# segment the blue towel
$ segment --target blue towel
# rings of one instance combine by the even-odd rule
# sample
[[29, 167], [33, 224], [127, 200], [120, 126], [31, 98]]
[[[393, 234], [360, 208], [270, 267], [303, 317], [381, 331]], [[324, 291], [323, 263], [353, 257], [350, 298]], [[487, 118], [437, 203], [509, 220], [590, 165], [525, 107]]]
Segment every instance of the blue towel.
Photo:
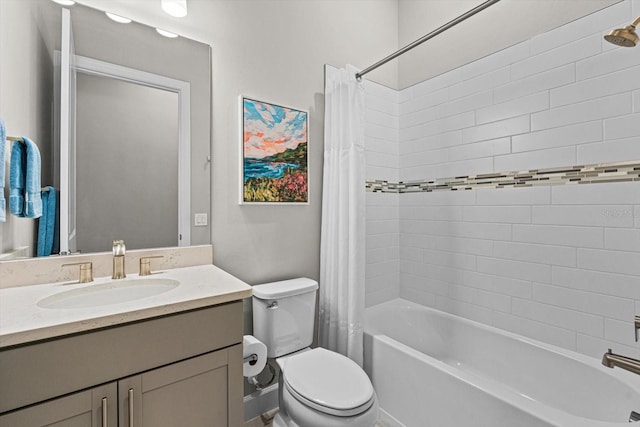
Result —
[[5, 125], [2, 119], [0, 117], [0, 222], [6, 222], [6, 202], [4, 194], [5, 182], [5, 169], [6, 147], [6, 132]]
[[24, 175], [26, 170], [26, 148], [24, 144], [16, 140], [12, 145], [11, 152], [9, 177], [10, 191], [9, 202], [10, 212], [15, 215], [20, 217], [24, 217], [24, 193], [25, 179]]
[[60, 202], [60, 196], [59, 192], [55, 192], [55, 199], [56, 207], [55, 212], [54, 231], [53, 236], [52, 253], [57, 254], [60, 252], [59, 249], [60, 240], [59, 235], [60, 226], [59, 225], [59, 211], [58, 207]]
[[10, 211], [16, 216], [28, 218], [38, 218], [42, 215], [41, 184], [41, 162], [39, 150], [36, 144], [27, 138], [22, 136], [23, 143], [14, 143], [12, 147], [10, 171], [10, 201], [9, 199]]
[[38, 229], [37, 254], [38, 257], [47, 256], [51, 255], [54, 245], [56, 215], [57, 195], [56, 191], [52, 186], [47, 186], [42, 192], [42, 215], [39, 220]]
[[23, 140], [26, 146], [27, 156], [27, 161], [25, 195], [25, 217], [30, 218], [39, 218], [42, 214], [41, 187], [41, 158], [37, 145], [27, 138], [23, 136]]

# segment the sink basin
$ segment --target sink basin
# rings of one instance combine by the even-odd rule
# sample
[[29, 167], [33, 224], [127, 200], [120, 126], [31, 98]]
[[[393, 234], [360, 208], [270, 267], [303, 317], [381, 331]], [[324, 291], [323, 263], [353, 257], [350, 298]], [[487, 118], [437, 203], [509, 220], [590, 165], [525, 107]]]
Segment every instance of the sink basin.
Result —
[[95, 307], [108, 305], [122, 303], [154, 296], [167, 292], [179, 286], [180, 282], [176, 280], [155, 278], [151, 279], [131, 279], [115, 280], [100, 284], [92, 285], [88, 285], [84, 287], [61, 292], [47, 297], [40, 300], [37, 304], [40, 308], [55, 309], [75, 309]]

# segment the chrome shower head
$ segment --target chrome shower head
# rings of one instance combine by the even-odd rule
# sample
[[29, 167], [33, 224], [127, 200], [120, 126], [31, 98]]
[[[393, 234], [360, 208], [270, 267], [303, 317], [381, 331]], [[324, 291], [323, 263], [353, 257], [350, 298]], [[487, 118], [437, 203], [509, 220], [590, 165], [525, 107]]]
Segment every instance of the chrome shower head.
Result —
[[640, 24], [640, 17], [638, 17], [632, 24], [624, 28], [615, 29], [611, 31], [611, 32], [604, 36], [604, 39], [609, 42], [616, 45], [626, 47], [633, 47], [638, 44], [639, 38], [636, 32], [636, 26]]

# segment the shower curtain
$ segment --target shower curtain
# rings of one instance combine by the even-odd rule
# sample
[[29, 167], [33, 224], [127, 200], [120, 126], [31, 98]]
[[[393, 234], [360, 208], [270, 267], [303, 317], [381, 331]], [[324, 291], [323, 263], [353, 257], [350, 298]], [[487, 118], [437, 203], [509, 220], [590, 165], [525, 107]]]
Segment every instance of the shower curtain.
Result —
[[363, 323], [365, 280], [365, 158], [364, 147], [364, 88], [355, 78], [356, 69], [350, 65], [343, 69], [337, 69], [327, 65], [325, 69], [325, 103], [324, 156], [322, 211], [319, 306], [319, 342], [322, 347], [344, 354], [362, 366], [363, 350]]

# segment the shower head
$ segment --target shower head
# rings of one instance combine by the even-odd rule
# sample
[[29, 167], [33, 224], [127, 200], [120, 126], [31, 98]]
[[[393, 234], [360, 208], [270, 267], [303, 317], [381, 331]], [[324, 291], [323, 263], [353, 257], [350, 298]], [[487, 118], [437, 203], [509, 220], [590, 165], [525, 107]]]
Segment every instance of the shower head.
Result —
[[630, 25], [623, 29], [617, 29], [613, 30], [608, 34], [604, 36], [604, 39], [609, 42], [616, 45], [626, 47], [633, 47], [637, 45], [638, 41], [638, 36], [635, 31], [635, 26]]
[[615, 29], [611, 31], [611, 32], [604, 36], [604, 39], [609, 42], [616, 45], [626, 47], [633, 47], [638, 44], [639, 38], [636, 32], [636, 26], [640, 24], [640, 17], [638, 17], [632, 24], [624, 28]]

